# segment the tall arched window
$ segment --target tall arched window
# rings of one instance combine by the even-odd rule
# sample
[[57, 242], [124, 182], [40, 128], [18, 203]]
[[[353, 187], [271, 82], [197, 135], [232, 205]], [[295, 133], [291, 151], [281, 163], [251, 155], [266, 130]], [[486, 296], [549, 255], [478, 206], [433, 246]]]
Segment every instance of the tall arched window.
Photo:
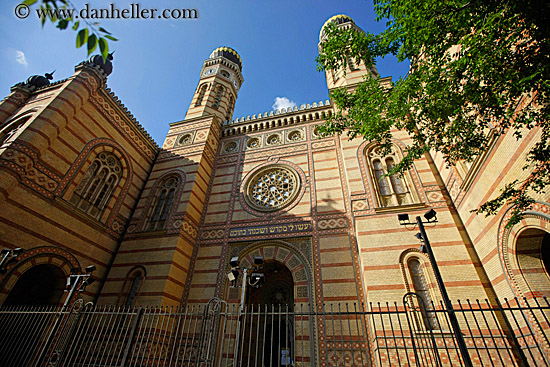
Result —
[[223, 94], [224, 90], [223, 86], [218, 86], [216, 90], [216, 94], [215, 99], [213, 106], [215, 109], [219, 108]]
[[118, 304], [122, 304], [128, 308], [134, 306], [137, 297], [146, 275], [145, 268], [139, 266], [134, 268], [127, 274], [126, 279], [124, 283], [121, 295], [123, 301]]
[[200, 88], [199, 94], [197, 98], [195, 106], [200, 106], [202, 103], [204, 96], [206, 92], [207, 86], [206, 84], [203, 84]]
[[347, 57], [346, 55], [346, 60], [350, 70], [352, 70], [350, 71], [358, 70], [358, 67], [356, 66], [352, 57], [348, 55]]
[[150, 217], [147, 226], [147, 230], [157, 230], [164, 229], [166, 224], [177, 188], [180, 180], [176, 177], [170, 177], [165, 179], [158, 189], [154, 200]]
[[73, 194], [70, 201], [78, 208], [96, 218], [100, 217], [108, 203], [122, 175], [122, 166], [119, 159], [113, 153], [107, 152], [100, 152], [86, 172]]
[[433, 304], [431, 299], [427, 282], [420, 262], [417, 258], [414, 257], [408, 260], [408, 267], [415, 293], [423, 300], [424, 311], [422, 315], [425, 326], [429, 329], [438, 329], [438, 324], [435, 312], [433, 312]]
[[384, 207], [404, 205], [413, 203], [413, 196], [406, 181], [406, 175], [401, 176], [397, 175], [393, 175], [387, 176], [387, 174], [395, 165], [398, 160], [395, 150], [389, 155], [383, 156], [381, 147], [375, 146], [367, 152], [367, 157], [370, 164], [372, 177], [374, 178], [375, 190], [379, 199], [379, 206]]
[[232, 94], [229, 99], [229, 103], [226, 115], [226, 120], [231, 120], [232, 116], [232, 110], [233, 102], [234, 100]]

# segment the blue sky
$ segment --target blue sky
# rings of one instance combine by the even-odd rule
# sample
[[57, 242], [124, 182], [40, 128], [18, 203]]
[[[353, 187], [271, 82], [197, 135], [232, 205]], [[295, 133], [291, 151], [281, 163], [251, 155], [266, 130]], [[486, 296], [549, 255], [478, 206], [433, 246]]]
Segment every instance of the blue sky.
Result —
[[[226, 0], [132, 1], [72, 0], [77, 9], [87, 3], [96, 8], [107, 7], [113, 2], [120, 10], [138, 2], [142, 8], [198, 9], [199, 19], [101, 20], [101, 25], [120, 40], [110, 43], [111, 50], [115, 50], [114, 71], [108, 79], [108, 85], [160, 145], [164, 139], [169, 123], [183, 119], [197, 84], [203, 62], [217, 46], [233, 47], [242, 57], [244, 82], [237, 99], [234, 118], [272, 110], [276, 98], [285, 98], [299, 105], [329, 99], [324, 74], [317, 71], [315, 60], [320, 28], [329, 17], [341, 13], [349, 15], [362, 29], [374, 32], [382, 31], [384, 24], [376, 23], [372, 2], [367, 0]], [[75, 49], [75, 33], [71, 30], [60, 31], [48, 22], [43, 29], [33, 12], [25, 21], [15, 17], [14, 10], [19, 1], [3, 0], [0, 4], [0, 63], [2, 70], [0, 77], [1, 96], [7, 95], [11, 86], [34, 74], [42, 74], [56, 70], [54, 80], [70, 77], [78, 63], [87, 58], [85, 48]], [[377, 66], [381, 76], [399, 77], [405, 75], [409, 64], [398, 64], [392, 57], [377, 61]]]

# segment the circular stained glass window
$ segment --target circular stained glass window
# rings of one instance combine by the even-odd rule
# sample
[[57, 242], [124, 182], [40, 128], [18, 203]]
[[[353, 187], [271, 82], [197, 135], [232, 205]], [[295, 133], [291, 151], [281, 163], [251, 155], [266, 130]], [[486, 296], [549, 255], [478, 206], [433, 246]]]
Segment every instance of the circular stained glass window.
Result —
[[277, 165], [269, 166], [261, 170], [249, 179], [245, 189], [245, 198], [248, 204], [257, 210], [264, 211], [276, 211], [290, 204], [297, 195], [300, 188], [300, 180], [298, 174], [293, 170], [288, 167]]

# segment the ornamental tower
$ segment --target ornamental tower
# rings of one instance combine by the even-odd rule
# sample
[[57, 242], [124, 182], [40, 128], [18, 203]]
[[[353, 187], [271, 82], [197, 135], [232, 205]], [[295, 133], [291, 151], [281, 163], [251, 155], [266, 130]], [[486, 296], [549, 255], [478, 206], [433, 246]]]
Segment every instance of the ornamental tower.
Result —
[[206, 59], [201, 70], [200, 79], [192, 100], [191, 105], [186, 115], [186, 120], [192, 118], [209, 115], [213, 115], [217, 117], [222, 121], [231, 119], [239, 89], [244, 80], [242, 74], [242, 62], [238, 53], [230, 47], [219, 47], [213, 51], [207, 60]]
[[[100, 302], [131, 306], [138, 296], [140, 304], [165, 305], [178, 305], [184, 300], [189, 290], [186, 283], [191, 266], [190, 262], [196, 251], [200, 222], [221, 133], [221, 122], [231, 118], [238, 91], [243, 81], [241, 59], [235, 50], [227, 47], [219, 47], [213, 51], [203, 65], [199, 82], [188, 111], [184, 120], [171, 123], [170, 128], [147, 181], [127, 230], [108, 278]], [[140, 267], [135, 264], [146, 264]]]
[[[327, 84], [329, 90], [336, 88], [355, 85], [362, 82], [364, 76], [370, 76], [378, 79], [380, 76], [375, 66], [368, 68], [363, 60], [358, 61], [348, 55], [347, 60], [348, 65], [344, 73], [344, 68], [336, 70], [326, 70], [325, 73]], [[342, 29], [350, 29], [352, 28], [363, 33], [365, 32], [355, 24], [352, 18], [343, 14], [339, 14], [328, 19], [321, 28], [319, 39], [319, 50], [321, 53], [321, 43], [326, 39], [325, 28], [329, 23], [333, 23]]]

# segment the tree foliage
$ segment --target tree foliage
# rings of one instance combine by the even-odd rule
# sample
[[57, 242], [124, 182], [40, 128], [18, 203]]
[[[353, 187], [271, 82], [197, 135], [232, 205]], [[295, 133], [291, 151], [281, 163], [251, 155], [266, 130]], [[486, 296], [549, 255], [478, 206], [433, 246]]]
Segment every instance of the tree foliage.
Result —
[[388, 152], [391, 146], [391, 129], [398, 128], [407, 131], [413, 140], [403, 160], [391, 173], [403, 172], [412, 166], [413, 161], [432, 149], [442, 153], [447, 164], [451, 165], [460, 160], [470, 162], [484, 152], [493, 134], [513, 133], [520, 140], [530, 129], [540, 128], [543, 134], [530, 149], [524, 169], [528, 172], [527, 179], [509, 182], [497, 198], [483, 204], [477, 211], [490, 215], [496, 213], [504, 204], [513, 205], [511, 225], [518, 222], [522, 214], [534, 201], [531, 195], [545, 191], [550, 183], [550, 108], [548, 99], [550, 91], [550, 55], [549, 48], [550, 3], [530, 0], [374, 0], [378, 21], [386, 21], [387, 29], [379, 34], [363, 33], [353, 28], [347, 30], [330, 23], [325, 28], [326, 39], [321, 43], [322, 50], [317, 60], [319, 70], [343, 68], [347, 65], [346, 56], [372, 65], [377, 58], [392, 54], [400, 61], [409, 60], [411, 69], [406, 77], [393, 82], [390, 88], [382, 88], [379, 79], [367, 78], [353, 92], [342, 89], [334, 90], [331, 97], [341, 110], [324, 125], [323, 132], [329, 134], [346, 132], [353, 137], [361, 135], [364, 139], [378, 141]]
[[[109, 41], [118, 41], [109, 31], [99, 26], [101, 25], [97, 22], [91, 23], [82, 18], [82, 25], [80, 20], [75, 21], [75, 13], [79, 10], [68, 0], [42, 0], [36, 10], [37, 14], [40, 18], [42, 27], [48, 19], [61, 30], [70, 28], [76, 32], [76, 47], [79, 48], [86, 45], [88, 57], [99, 47], [100, 52], [105, 62], [109, 53]], [[38, 2], [38, 0], [25, 0], [20, 3], [30, 7]]]

